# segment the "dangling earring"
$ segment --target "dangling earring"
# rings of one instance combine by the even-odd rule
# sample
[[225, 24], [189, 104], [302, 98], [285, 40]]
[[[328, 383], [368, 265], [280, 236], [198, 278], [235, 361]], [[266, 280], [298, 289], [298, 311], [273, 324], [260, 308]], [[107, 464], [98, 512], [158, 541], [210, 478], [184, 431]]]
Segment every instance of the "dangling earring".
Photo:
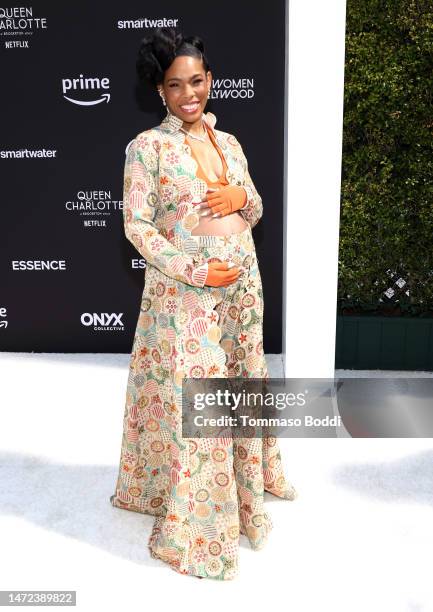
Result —
[[162, 88], [159, 88], [158, 90], [164, 106], [166, 106], [166, 102], [163, 92]]

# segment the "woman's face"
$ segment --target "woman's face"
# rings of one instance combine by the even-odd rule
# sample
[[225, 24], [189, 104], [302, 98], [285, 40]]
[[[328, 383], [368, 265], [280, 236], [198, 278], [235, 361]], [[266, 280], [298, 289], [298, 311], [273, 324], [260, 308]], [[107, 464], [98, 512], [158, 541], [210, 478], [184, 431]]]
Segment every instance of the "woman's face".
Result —
[[177, 56], [165, 73], [164, 80], [162, 84], [167, 106], [171, 113], [177, 116], [187, 123], [192, 123], [198, 120], [205, 108], [212, 78], [210, 71], [205, 73], [201, 59], [189, 56]]

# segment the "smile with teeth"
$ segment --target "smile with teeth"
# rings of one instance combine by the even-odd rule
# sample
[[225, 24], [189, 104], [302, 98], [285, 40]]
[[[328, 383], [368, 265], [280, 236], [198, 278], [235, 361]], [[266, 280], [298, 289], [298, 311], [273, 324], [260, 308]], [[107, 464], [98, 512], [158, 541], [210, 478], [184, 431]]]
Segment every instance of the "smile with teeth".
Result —
[[185, 105], [181, 105], [180, 108], [184, 111], [189, 113], [194, 112], [198, 109], [199, 105], [199, 102], [195, 102], [195, 103]]

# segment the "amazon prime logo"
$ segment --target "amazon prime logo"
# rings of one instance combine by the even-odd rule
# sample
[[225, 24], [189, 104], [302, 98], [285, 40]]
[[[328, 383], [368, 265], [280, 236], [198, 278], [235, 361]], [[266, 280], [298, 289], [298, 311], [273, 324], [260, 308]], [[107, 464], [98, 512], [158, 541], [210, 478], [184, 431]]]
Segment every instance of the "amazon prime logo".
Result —
[[0, 308], [0, 329], [6, 329], [8, 325], [8, 321], [4, 318], [8, 315], [7, 314], [6, 308], [2, 307], [4, 308]]
[[[108, 77], [101, 78], [95, 77], [84, 77], [81, 73], [78, 78], [66, 78], [62, 79], [62, 90], [64, 99], [75, 104], [85, 106], [90, 106], [105, 102], [108, 103], [110, 99], [110, 92], [102, 93], [98, 90], [104, 89], [108, 90], [110, 86]], [[80, 92], [91, 92], [91, 99], [81, 99]], [[87, 93], [87, 98], [90, 96]]]

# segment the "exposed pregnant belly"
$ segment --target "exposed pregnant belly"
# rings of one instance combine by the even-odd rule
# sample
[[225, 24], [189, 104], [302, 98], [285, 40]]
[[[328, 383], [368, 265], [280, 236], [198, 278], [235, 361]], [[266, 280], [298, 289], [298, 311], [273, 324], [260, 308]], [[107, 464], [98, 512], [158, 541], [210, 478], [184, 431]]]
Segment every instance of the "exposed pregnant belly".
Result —
[[[212, 218], [210, 213], [208, 216], [200, 217], [199, 223], [191, 232], [192, 235], [225, 235], [239, 233], [248, 227], [247, 223], [239, 212], [236, 211], [223, 217]], [[202, 212], [209, 209], [203, 208]]]

